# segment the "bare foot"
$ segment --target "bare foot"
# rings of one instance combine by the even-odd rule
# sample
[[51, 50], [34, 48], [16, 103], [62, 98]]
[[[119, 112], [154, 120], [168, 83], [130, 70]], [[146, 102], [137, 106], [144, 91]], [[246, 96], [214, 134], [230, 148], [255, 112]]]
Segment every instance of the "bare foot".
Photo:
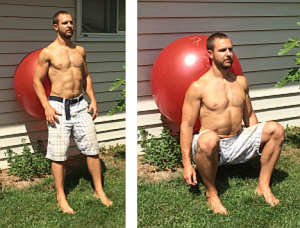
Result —
[[72, 208], [71, 208], [66, 200], [67, 199], [60, 199], [57, 204], [61, 209], [63, 212], [64, 213], [74, 214], [75, 213]]
[[226, 214], [224, 215], [228, 214], [227, 210], [222, 204], [218, 196], [214, 197], [209, 197], [208, 200], [207, 204], [209, 205], [214, 212], [215, 213]]
[[108, 207], [114, 204], [113, 203], [111, 200], [110, 201], [104, 192], [98, 193], [96, 191], [94, 196], [98, 198], [102, 201], [102, 203]]
[[255, 193], [259, 195], [264, 196], [266, 202], [270, 204], [272, 205], [270, 206], [274, 206], [279, 203], [279, 200], [275, 197], [271, 191], [270, 187], [265, 187], [263, 188], [259, 186], [258, 185], [255, 191]]

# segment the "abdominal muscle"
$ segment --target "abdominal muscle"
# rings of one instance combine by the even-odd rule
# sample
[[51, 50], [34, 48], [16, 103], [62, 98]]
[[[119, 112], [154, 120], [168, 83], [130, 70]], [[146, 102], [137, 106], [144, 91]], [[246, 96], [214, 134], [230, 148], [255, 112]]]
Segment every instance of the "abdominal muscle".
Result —
[[71, 67], [65, 70], [61, 70], [51, 69], [51, 67], [50, 66], [49, 73], [49, 77], [52, 83], [51, 94], [49, 95], [54, 96], [56, 96], [68, 99], [72, 99], [77, 97], [81, 95], [83, 92], [83, 74], [81, 69], [77, 67]]
[[227, 107], [226, 109], [219, 112], [214, 111], [204, 110], [202, 109], [200, 113], [200, 121], [201, 125], [200, 132], [206, 130], [210, 130], [215, 132], [222, 138], [232, 137], [234, 136], [240, 131], [242, 123], [242, 112], [241, 108], [233, 107]]

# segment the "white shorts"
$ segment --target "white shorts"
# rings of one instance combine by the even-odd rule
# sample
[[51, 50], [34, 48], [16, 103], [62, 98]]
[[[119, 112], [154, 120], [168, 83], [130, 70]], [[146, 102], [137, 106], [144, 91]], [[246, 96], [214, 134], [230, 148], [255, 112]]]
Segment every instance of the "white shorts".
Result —
[[47, 158], [54, 161], [63, 161], [67, 160], [68, 156], [70, 137], [72, 133], [74, 136], [74, 140], [80, 152], [86, 155], [95, 155], [99, 154], [99, 147], [96, 132], [95, 126], [91, 116], [87, 111], [88, 109], [88, 104], [84, 99], [79, 102], [70, 105], [70, 111], [71, 117], [68, 121], [66, 118], [65, 103], [57, 101], [49, 100], [50, 105], [55, 109], [63, 115], [56, 115], [59, 119], [59, 123], [56, 122], [56, 126], [51, 125], [48, 121], [48, 145], [46, 157]]
[[[261, 156], [261, 151], [259, 150], [263, 128], [266, 122], [263, 122], [250, 127], [241, 129], [235, 136], [228, 138], [220, 138], [220, 150], [219, 152], [220, 156], [219, 165], [236, 164], [243, 163], [257, 156]], [[194, 135], [192, 145], [192, 157], [194, 161], [196, 156], [197, 150], [197, 143], [199, 136], [205, 132], [210, 130], [206, 130]]]

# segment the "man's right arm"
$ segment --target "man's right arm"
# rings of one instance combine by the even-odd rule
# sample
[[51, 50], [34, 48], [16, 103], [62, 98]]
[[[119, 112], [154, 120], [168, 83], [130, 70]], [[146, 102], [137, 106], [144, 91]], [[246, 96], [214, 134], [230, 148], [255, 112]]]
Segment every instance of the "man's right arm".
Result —
[[33, 84], [34, 89], [45, 111], [46, 118], [48, 122], [49, 122], [53, 125], [55, 125], [55, 119], [59, 122], [58, 117], [54, 114], [59, 114], [50, 104], [47, 98], [45, 90], [42, 84], [48, 72], [49, 68], [49, 51], [45, 49], [43, 49], [40, 53], [37, 64], [35, 70]]
[[193, 127], [198, 117], [200, 112], [201, 100], [201, 95], [203, 87], [203, 82], [199, 82], [197, 81], [192, 84], [187, 91], [185, 96], [184, 103], [182, 109], [182, 119], [180, 129], [180, 140], [182, 155], [182, 160], [184, 168], [184, 178], [187, 184], [192, 185], [197, 185], [196, 177], [196, 173], [191, 163], [190, 155], [192, 142], [193, 132]]

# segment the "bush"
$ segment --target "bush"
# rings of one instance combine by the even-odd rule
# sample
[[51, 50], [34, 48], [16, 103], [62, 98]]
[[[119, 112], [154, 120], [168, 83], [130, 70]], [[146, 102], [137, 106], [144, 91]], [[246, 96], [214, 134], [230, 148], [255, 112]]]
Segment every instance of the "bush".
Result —
[[[126, 109], [126, 88], [122, 89], [123, 93], [121, 93], [121, 99], [117, 101], [116, 105], [109, 111], [107, 115], [112, 115], [116, 112], [118, 111], [122, 111]], [[109, 91], [113, 91], [117, 90], [120, 86], [124, 85], [125, 87], [125, 79], [121, 78], [117, 78], [115, 82], [114, 82], [112, 87], [110, 87]], [[124, 66], [123, 67], [126, 71], [126, 66]]]
[[[299, 84], [300, 82], [298, 79], [299, 79], [300, 75], [300, 52], [299, 50], [296, 54], [296, 58], [294, 60], [297, 66], [292, 68], [287, 71], [287, 75], [282, 78], [281, 81], [277, 82], [276, 86], [274, 87], [279, 88], [280, 88], [287, 84], [289, 81], [293, 82], [297, 80]], [[282, 46], [283, 48], [278, 53], [278, 55], [283, 55], [295, 48], [300, 48], [300, 41], [298, 41], [298, 38], [289, 38], [287, 42]], [[296, 23], [300, 26], [300, 22]]]
[[168, 168], [172, 169], [182, 166], [182, 157], [181, 153], [180, 144], [177, 139], [172, 136], [170, 129], [163, 129], [159, 137], [156, 137], [147, 132], [143, 126], [138, 134], [138, 138], [141, 138], [140, 144], [142, 148], [141, 152], [145, 153], [141, 161], [147, 163], [158, 166], [160, 170]]
[[51, 174], [51, 161], [45, 158], [44, 156], [46, 152], [42, 141], [38, 139], [38, 145], [37, 150], [33, 155], [30, 151], [30, 148], [26, 145], [26, 141], [23, 137], [22, 141], [23, 145], [23, 150], [21, 155], [18, 154], [12, 151], [11, 148], [7, 148], [5, 155], [8, 157], [7, 160], [10, 166], [8, 174], [17, 176], [22, 178], [22, 180], [31, 179], [35, 177], [43, 177], [47, 175]]
[[289, 127], [287, 124], [287, 127], [285, 129], [285, 139], [284, 141], [287, 145], [292, 146], [290, 145], [295, 145], [299, 146], [300, 144], [300, 127], [294, 126]]
[[125, 144], [118, 144], [118, 143], [114, 146], [109, 145], [107, 149], [105, 146], [104, 146], [100, 148], [100, 152], [105, 152], [107, 153], [115, 158], [123, 160], [125, 160], [126, 148]]

